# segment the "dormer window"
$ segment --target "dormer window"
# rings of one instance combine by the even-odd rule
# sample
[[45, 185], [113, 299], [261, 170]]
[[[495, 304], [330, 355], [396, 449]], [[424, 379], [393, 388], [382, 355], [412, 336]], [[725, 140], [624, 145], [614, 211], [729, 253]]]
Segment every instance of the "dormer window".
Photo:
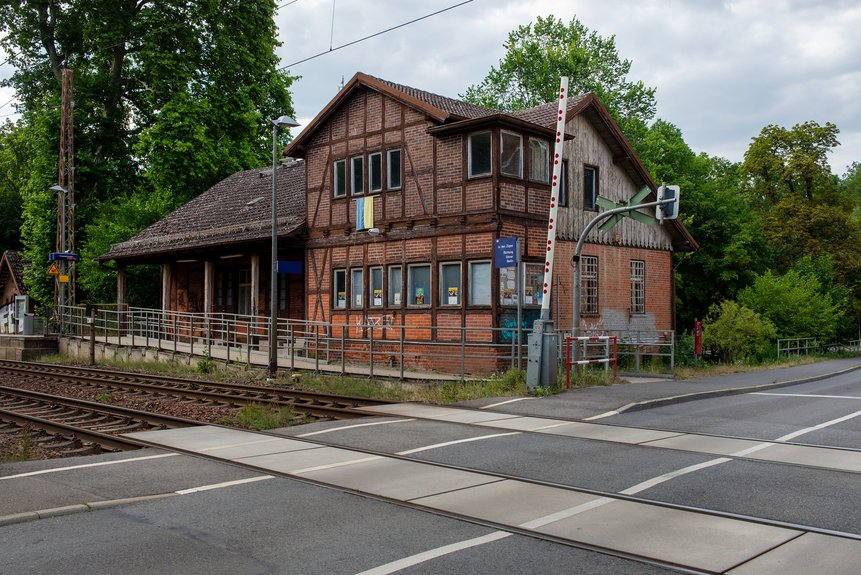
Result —
[[492, 136], [490, 131], [471, 133], [468, 137], [468, 175], [470, 178], [489, 175], [492, 173]]
[[520, 178], [523, 178], [523, 155], [522, 136], [513, 132], [501, 131], [501, 150], [500, 148], [501, 159], [500, 163], [502, 175]]

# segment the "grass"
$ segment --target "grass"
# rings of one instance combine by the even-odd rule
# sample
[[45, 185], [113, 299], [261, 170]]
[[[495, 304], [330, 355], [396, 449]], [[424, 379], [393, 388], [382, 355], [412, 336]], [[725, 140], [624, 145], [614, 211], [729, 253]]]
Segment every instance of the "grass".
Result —
[[677, 367], [675, 377], [681, 380], [738, 373], [749, 372], [798, 366], [811, 364], [829, 359], [834, 359], [834, 355], [823, 356], [813, 355], [793, 356], [779, 359], [776, 358], [760, 362], [738, 361], [731, 364], [718, 364], [702, 363], [695, 367], [688, 366], [684, 367]]
[[29, 429], [24, 428], [23, 433], [23, 437], [21, 447], [19, 451], [10, 455], [0, 456], [0, 463], [9, 463], [27, 461], [30, 459], [31, 451], [31, 441]]
[[266, 406], [262, 406], [258, 404], [249, 404], [241, 409], [235, 418], [235, 423], [242, 427], [259, 431], [294, 425], [303, 421], [296, 421], [305, 419], [299, 416], [290, 408], [286, 407], [279, 410]]

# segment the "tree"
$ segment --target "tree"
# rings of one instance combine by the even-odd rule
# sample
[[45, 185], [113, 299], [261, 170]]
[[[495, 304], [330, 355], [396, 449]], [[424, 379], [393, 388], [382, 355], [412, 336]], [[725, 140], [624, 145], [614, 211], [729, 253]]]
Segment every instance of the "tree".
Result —
[[754, 311], [733, 301], [727, 300], [711, 307], [709, 315], [703, 323], [703, 345], [711, 350], [716, 357], [724, 361], [730, 362], [764, 355], [770, 347], [777, 334], [774, 324]]
[[469, 87], [462, 97], [468, 101], [486, 107], [510, 111], [531, 107], [556, 100], [560, 76], [569, 76], [569, 92], [573, 94], [595, 92], [607, 107], [628, 138], [636, 143], [656, 110], [655, 89], [627, 79], [631, 66], [630, 60], [620, 58], [616, 48], [614, 35], [606, 38], [590, 30], [575, 17], [567, 24], [551, 15], [546, 18], [539, 16], [535, 22], [519, 27], [510, 33], [505, 44], [506, 55], [481, 83]]
[[0, 253], [10, 249], [20, 249], [22, 193], [29, 177], [28, 161], [32, 156], [32, 150], [23, 126], [8, 121], [0, 127], [0, 207]]
[[[33, 149], [47, 181], [32, 181], [23, 198], [24, 225], [30, 227], [22, 237], [27, 257], [33, 261], [45, 260], [45, 248], [53, 244], [53, 215], [42, 202], [42, 191], [55, 179], [56, 169], [60, 76], [63, 66], [75, 71], [75, 174], [77, 249], [90, 255], [88, 235], [106, 228], [122, 235], [98, 238], [101, 245], [121, 241], [232, 172], [268, 163], [270, 118], [293, 112], [288, 89], [294, 78], [278, 70], [274, 50], [277, 45], [272, 0], [233, 0], [189, 2], [185, 0], [39, 0], [0, 4], [0, 41], [16, 71], [4, 84], [15, 88], [24, 123], [39, 130]], [[110, 225], [120, 208], [138, 209], [152, 193], [156, 198], [145, 218], [125, 219], [132, 227]], [[81, 264], [80, 286], [100, 285], [104, 279], [86, 277], [106, 273], [100, 267]]]

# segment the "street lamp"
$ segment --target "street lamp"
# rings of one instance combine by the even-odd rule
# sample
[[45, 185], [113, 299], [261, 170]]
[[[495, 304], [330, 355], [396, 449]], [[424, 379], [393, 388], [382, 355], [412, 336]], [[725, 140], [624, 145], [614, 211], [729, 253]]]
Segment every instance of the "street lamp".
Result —
[[268, 379], [273, 382], [277, 373], [277, 299], [278, 281], [277, 236], [277, 132], [279, 126], [294, 127], [300, 126], [297, 121], [288, 116], [284, 115], [272, 121], [273, 131], [272, 170], [271, 227], [271, 270], [270, 303], [269, 355]]
[[[69, 190], [59, 184], [55, 184], [48, 189], [52, 191], [63, 194], [61, 203], [62, 207], [61, 212], [60, 246], [58, 246], [61, 253], [67, 253], [66, 205], [68, 201]], [[61, 333], [64, 328], [64, 308], [67, 303], [66, 298], [66, 286], [63, 281], [59, 281], [59, 290], [55, 292], [55, 313], [59, 314], [58, 316]], [[60, 260], [61, 275], [66, 275], [66, 260]]]

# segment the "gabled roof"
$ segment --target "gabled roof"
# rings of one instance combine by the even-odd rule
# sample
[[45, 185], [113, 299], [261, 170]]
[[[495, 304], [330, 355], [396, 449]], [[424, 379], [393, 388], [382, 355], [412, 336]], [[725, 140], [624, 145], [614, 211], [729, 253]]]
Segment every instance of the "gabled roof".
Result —
[[11, 281], [14, 287], [14, 291], [21, 295], [25, 295], [27, 291], [24, 281], [24, 272], [26, 265], [19, 252], [12, 250], [3, 251], [2, 257], [0, 257], [0, 292], [3, 292], [8, 282]]
[[[271, 221], [272, 169], [260, 168], [232, 174], [178, 209], [125, 242], [113, 245], [109, 252], [98, 257], [98, 261], [141, 259], [159, 254], [175, 253], [271, 238]], [[290, 236], [303, 228], [305, 220], [305, 171], [304, 162], [292, 167], [279, 167], [277, 174], [277, 189], [278, 237]]]

